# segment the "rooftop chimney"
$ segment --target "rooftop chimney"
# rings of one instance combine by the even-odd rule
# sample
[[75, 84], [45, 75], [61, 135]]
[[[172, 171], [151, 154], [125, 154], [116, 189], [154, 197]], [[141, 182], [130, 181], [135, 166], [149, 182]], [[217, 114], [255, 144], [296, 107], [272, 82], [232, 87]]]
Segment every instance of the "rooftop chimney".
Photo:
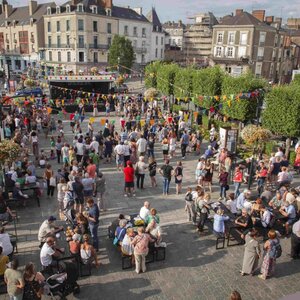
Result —
[[274, 16], [267, 16], [265, 19], [266, 23], [270, 24], [274, 22]]
[[5, 15], [6, 20], [11, 14], [13, 10], [13, 6], [8, 4], [6, 4], [4, 5]]
[[29, 15], [32, 16], [35, 12], [37, 8], [38, 4], [37, 6], [37, 1], [29, 0]]
[[105, 0], [104, 2], [105, 8], [109, 8], [112, 9], [112, 0]]
[[178, 26], [181, 27], [182, 25], [182, 20], [179, 20], [178, 22]]
[[134, 11], [140, 15], [142, 15], [142, 7], [136, 7], [138, 8], [133, 8]]
[[235, 14], [237, 16], [241, 15], [243, 13], [243, 9], [236, 9]]
[[265, 21], [265, 10], [253, 10], [252, 13], [252, 15], [260, 21], [263, 22]]

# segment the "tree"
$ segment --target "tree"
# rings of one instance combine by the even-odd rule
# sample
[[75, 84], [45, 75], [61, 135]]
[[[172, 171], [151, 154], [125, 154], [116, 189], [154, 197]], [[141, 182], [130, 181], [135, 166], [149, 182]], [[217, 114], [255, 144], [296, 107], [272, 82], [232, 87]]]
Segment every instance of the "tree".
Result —
[[265, 109], [263, 112], [262, 119], [263, 125], [272, 131], [273, 133], [287, 137], [286, 144], [286, 154], [290, 153], [289, 152], [290, 146], [290, 137], [300, 136], [300, 92], [300, 85], [296, 84], [290, 85], [275, 87], [266, 95], [265, 102]]
[[194, 69], [190, 68], [183, 68], [176, 72], [174, 84], [174, 93], [176, 97], [184, 98], [186, 97], [190, 97], [192, 96], [193, 88], [193, 76], [194, 72], [198, 72]]
[[253, 74], [249, 73], [237, 77], [233, 77], [229, 75], [225, 76], [222, 83], [222, 95], [220, 100], [222, 103], [222, 108], [221, 110], [222, 114], [231, 118], [239, 120], [243, 122], [254, 118], [257, 107], [258, 102], [256, 97], [240, 97], [239, 95], [242, 93], [250, 93], [256, 90], [265, 88], [267, 84], [265, 80], [255, 77]]
[[178, 65], [176, 64], [163, 64], [157, 71], [157, 89], [162, 93], [166, 95], [174, 95], [174, 86], [176, 72], [177, 73], [181, 71]]
[[159, 69], [163, 66], [161, 62], [159, 61], [154, 61], [156, 62], [152, 62], [145, 67], [145, 86], [148, 88], [157, 88], [157, 74]]
[[[224, 76], [224, 72], [220, 69], [219, 65], [215, 67], [202, 69], [194, 72], [193, 77], [193, 93], [196, 97], [195, 104], [206, 108], [207, 109], [214, 105], [215, 100], [213, 96], [219, 95], [221, 94], [222, 82]], [[200, 102], [198, 96], [202, 97]]]
[[130, 40], [122, 36], [116, 35], [115, 35], [109, 50], [109, 65], [113, 67], [113, 69], [117, 69], [117, 66], [120, 65], [119, 69], [121, 73], [130, 73], [130, 72], [135, 56], [132, 44]]

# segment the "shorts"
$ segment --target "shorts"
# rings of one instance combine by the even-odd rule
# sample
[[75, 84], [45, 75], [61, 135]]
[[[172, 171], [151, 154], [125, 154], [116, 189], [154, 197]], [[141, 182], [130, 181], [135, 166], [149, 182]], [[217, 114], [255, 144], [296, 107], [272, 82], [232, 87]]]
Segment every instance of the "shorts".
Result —
[[125, 182], [125, 188], [134, 188], [134, 182]]
[[111, 158], [112, 153], [105, 152], [104, 154], [105, 158]]
[[84, 197], [91, 197], [93, 194], [93, 190], [86, 190], [82, 191], [84, 192]]
[[290, 226], [291, 225], [295, 223], [296, 222], [296, 218], [292, 219], [288, 219], [287, 222]]
[[169, 150], [163, 150], [163, 155], [168, 155]]
[[68, 164], [69, 162], [69, 158], [68, 157], [64, 157], [63, 159], [63, 163]]
[[124, 163], [124, 156], [123, 155], [121, 156], [117, 155], [116, 160], [117, 165], [120, 165]]
[[81, 204], [81, 206], [84, 202], [84, 200], [85, 199], [81, 198], [76, 197], [75, 200], [76, 205], [77, 204]]

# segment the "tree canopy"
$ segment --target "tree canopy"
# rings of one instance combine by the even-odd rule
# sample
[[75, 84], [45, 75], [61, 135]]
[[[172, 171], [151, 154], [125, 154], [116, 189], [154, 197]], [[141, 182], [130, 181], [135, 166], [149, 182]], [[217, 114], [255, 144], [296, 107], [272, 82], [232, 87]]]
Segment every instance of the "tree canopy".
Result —
[[300, 85], [294, 84], [288, 85], [275, 87], [266, 95], [265, 102], [265, 108], [263, 112], [263, 119], [262, 117], [263, 124], [266, 128], [270, 129], [273, 133], [286, 136], [287, 137], [300, 136]]
[[[117, 66], [120, 65], [120, 72], [123, 73], [129, 73], [135, 58], [135, 56], [132, 44], [130, 40], [122, 36], [116, 35], [115, 35], [109, 50], [109, 65], [117, 69]], [[125, 68], [121, 66], [125, 66], [127, 68]]]

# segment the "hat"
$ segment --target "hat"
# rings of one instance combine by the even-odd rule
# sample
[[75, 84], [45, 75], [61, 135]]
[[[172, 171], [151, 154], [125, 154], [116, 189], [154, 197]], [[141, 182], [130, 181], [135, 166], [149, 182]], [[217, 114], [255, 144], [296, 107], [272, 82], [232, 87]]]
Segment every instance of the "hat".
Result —
[[132, 163], [129, 159], [126, 163], [127, 165], [131, 165]]
[[53, 216], [50, 216], [48, 219], [48, 221], [55, 221], [57, 219]]

